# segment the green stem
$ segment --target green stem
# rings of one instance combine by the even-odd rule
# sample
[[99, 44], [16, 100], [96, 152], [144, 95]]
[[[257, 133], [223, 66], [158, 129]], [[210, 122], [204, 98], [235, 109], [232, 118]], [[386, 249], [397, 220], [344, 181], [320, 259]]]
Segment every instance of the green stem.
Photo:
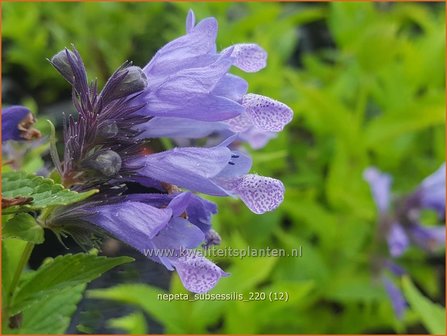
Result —
[[[12, 300], [14, 293], [24, 269], [27, 264], [30, 257], [33, 249], [34, 247], [34, 243], [28, 242], [24, 249], [13, 277], [9, 290], [8, 297], [9, 307], [12, 306]], [[9, 319], [9, 317], [6, 311], [5, 313], [5, 317]]]

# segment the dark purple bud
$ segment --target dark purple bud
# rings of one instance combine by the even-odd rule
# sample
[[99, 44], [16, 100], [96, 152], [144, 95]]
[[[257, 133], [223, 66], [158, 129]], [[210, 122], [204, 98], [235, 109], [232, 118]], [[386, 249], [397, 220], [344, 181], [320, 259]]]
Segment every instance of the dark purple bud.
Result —
[[103, 175], [108, 177], [112, 177], [118, 174], [120, 170], [122, 165], [122, 161], [120, 156], [115, 152], [111, 150], [103, 150], [105, 151], [100, 151], [96, 153], [85, 162], [85, 166], [89, 168], [93, 169], [99, 172]]
[[112, 120], [106, 120], [105, 122], [100, 125], [98, 134], [97, 134], [99, 138], [103, 138], [106, 139], [114, 137], [119, 134], [119, 128], [116, 122]]
[[74, 80], [74, 73], [71, 65], [69, 59], [69, 57], [73, 60], [77, 59], [76, 58], [75, 54], [71, 51], [67, 49], [64, 49], [52, 57], [50, 61], [51, 63], [69, 83], [73, 84]]
[[141, 68], [134, 66], [128, 66], [130, 67], [123, 68], [116, 71], [109, 80], [104, 89], [102, 94], [103, 98], [107, 103], [114, 100], [125, 97], [130, 95], [141, 91], [145, 89], [148, 83], [146, 76]]

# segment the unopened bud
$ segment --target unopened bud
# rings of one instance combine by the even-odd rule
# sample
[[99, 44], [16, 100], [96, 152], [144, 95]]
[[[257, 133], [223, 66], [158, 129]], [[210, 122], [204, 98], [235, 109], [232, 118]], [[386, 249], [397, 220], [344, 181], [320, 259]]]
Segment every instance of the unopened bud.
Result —
[[106, 151], [101, 151], [97, 153], [87, 161], [86, 166], [95, 170], [99, 172], [104, 176], [111, 177], [117, 175], [121, 169], [122, 163], [121, 157], [115, 152], [111, 150], [104, 150]]
[[109, 101], [125, 97], [134, 93], [140, 92], [146, 88], [148, 82], [146, 76], [141, 68], [136, 66], [129, 66], [129, 67], [119, 70], [111, 77], [110, 81], [112, 81], [126, 73], [123, 79], [121, 79], [119, 84], [111, 90], [105, 90], [104, 95], [108, 98], [105, 98]]
[[67, 52], [74, 61], [76, 58], [75, 54], [71, 51], [67, 49], [64, 49], [52, 57], [50, 61], [51, 63], [61, 74], [69, 83], [73, 84], [74, 76], [74, 74], [72, 68], [68, 59]]

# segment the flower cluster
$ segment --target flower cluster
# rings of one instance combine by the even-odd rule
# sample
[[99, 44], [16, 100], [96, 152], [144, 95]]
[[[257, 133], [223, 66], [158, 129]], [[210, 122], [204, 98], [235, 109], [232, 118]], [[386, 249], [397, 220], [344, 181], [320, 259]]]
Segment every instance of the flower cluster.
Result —
[[440, 222], [445, 220], [445, 202], [446, 196], [445, 163], [437, 171], [425, 179], [411, 194], [396, 200], [394, 209], [392, 206], [391, 187], [392, 179], [390, 175], [381, 172], [375, 168], [369, 168], [364, 173], [364, 178], [370, 185], [374, 200], [379, 212], [379, 236], [388, 246], [388, 256], [381, 259], [378, 266], [384, 286], [391, 300], [395, 312], [398, 317], [402, 317], [406, 307], [406, 302], [400, 290], [384, 272], [386, 270], [399, 277], [405, 274], [405, 270], [395, 263], [396, 259], [404, 254], [411, 244], [429, 252], [434, 252], [445, 245], [445, 226], [429, 226], [421, 223], [421, 210], [428, 209], [435, 211]]
[[[84, 202], [55, 209], [44, 224], [59, 234], [71, 234], [81, 245], [90, 244], [91, 234], [106, 234], [121, 240], [170, 270], [176, 270], [187, 290], [200, 293], [210, 290], [226, 272], [198, 253], [186, 253], [201, 245], [207, 246], [221, 242], [219, 236], [211, 227], [211, 216], [217, 212], [216, 205], [192, 193], [198, 192], [210, 195], [239, 197], [253, 213], [260, 214], [273, 210], [283, 201], [284, 187], [280, 180], [249, 173], [252, 163], [248, 154], [234, 145], [245, 141], [259, 148], [260, 142], [253, 139], [267, 139], [280, 130], [292, 119], [292, 110], [283, 104], [267, 97], [247, 92], [248, 85], [244, 79], [228, 73], [233, 65], [247, 72], [255, 72], [266, 66], [267, 53], [256, 44], [237, 44], [218, 52], [216, 48], [217, 21], [213, 18], [207, 18], [195, 25], [194, 13], [190, 10], [186, 22], [187, 33], [164, 46], [143, 69], [127, 62], [114, 72], [100, 93], [95, 82], [89, 83], [83, 61], [76, 49], [64, 49], [49, 61], [72, 86], [73, 103], [78, 113], [78, 118], [70, 116], [64, 121], [64, 156], [61, 162], [53, 152], [55, 164], [64, 185], [78, 191], [95, 188], [99, 190], [98, 194]], [[180, 147], [155, 153], [147, 139], [159, 137], [194, 139], [205, 137], [216, 134], [220, 142], [209, 147]], [[145, 186], [146, 193], [131, 194], [126, 186], [130, 183]], [[152, 251], [172, 251], [166, 254], [146, 253]]]

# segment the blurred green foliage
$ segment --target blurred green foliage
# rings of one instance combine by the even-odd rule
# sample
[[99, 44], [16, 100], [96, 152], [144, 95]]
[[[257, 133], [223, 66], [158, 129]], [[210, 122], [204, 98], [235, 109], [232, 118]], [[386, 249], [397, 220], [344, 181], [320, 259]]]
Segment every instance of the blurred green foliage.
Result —
[[[91, 291], [89, 296], [129, 303], [138, 309], [134, 314], [110, 322], [110, 326], [129, 332], [140, 332], [146, 328], [140, 312], [145, 311], [164, 325], [166, 333], [364, 333], [425, 331], [419, 325], [424, 322], [411, 308], [402, 321], [395, 319], [389, 300], [371, 270], [370, 255], [377, 216], [368, 185], [362, 180], [362, 171], [372, 164], [394, 175], [394, 191], [408, 192], [415, 188], [421, 179], [433, 172], [445, 159], [445, 5], [368, 3], [292, 4], [268, 3], [59, 3], [5, 3], [3, 7], [4, 76], [24, 75], [16, 80], [24, 85], [39, 106], [53, 102], [66, 92], [66, 86], [44, 59], [73, 42], [84, 57], [88, 70], [102, 81], [124, 60], [131, 59], [142, 67], [159, 47], [171, 39], [184, 33], [184, 19], [188, 8], [193, 8], [198, 19], [214, 15], [219, 21], [218, 49], [234, 43], [250, 41], [264, 46], [269, 55], [267, 68], [256, 74], [243, 74], [250, 84], [250, 91], [272, 97], [288, 104], [295, 112], [294, 121], [262, 150], [253, 153], [253, 172], [282, 179], [286, 186], [285, 202], [277, 211], [261, 216], [254, 215], [237, 200], [213, 198], [219, 204], [219, 215], [214, 218], [214, 225], [223, 238], [223, 246], [238, 248], [252, 247], [303, 248], [302, 258], [214, 258], [232, 275], [220, 281], [212, 293], [287, 291], [290, 296], [289, 302], [181, 301], [165, 302], [156, 299], [162, 290], [141, 284], [127, 284], [109, 289]], [[444, 268], [425, 262], [426, 256], [414, 248], [401, 261], [417, 285], [433, 300], [443, 300], [442, 286]], [[334, 46], [300, 50], [304, 38], [303, 28], [318, 25], [329, 31]], [[184, 292], [176, 274], [171, 282], [171, 293]]]

